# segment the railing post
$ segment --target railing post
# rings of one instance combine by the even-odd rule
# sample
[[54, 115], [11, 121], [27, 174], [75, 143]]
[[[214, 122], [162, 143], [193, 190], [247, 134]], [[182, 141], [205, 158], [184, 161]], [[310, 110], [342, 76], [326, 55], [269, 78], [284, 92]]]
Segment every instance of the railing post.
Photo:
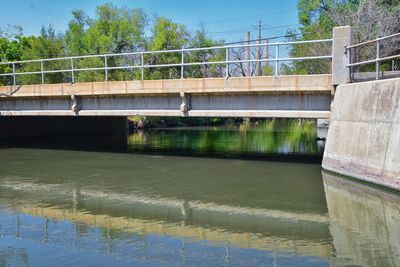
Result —
[[43, 60], [41, 60], [40, 64], [41, 62], [41, 83], [44, 84], [44, 71]]
[[13, 73], [13, 84], [15, 87], [16, 83], [16, 70], [15, 63], [12, 63]]
[[278, 76], [279, 74], [279, 55], [280, 57], [279, 52], [279, 44], [276, 45], [275, 58], [275, 76]]
[[381, 40], [377, 39], [376, 44], [376, 80], [379, 80], [380, 62], [379, 63], [380, 56], [380, 41]]
[[181, 79], [184, 79], [184, 46], [182, 47], [181, 56]]
[[144, 80], [144, 53], [141, 53], [141, 80]]
[[108, 82], [108, 66], [107, 55], [105, 55], [104, 58], [105, 72], [105, 81]]
[[229, 48], [226, 48], [226, 77], [229, 77]]
[[[345, 49], [346, 53], [345, 51], [347, 58], [347, 64], [351, 64], [352, 62], [352, 57], [351, 48], [347, 48], [347, 46]], [[353, 80], [354, 76], [353, 78], [353, 68], [351, 65], [348, 70], [349, 72], [349, 82]]]
[[349, 26], [345, 26], [343, 27], [335, 27], [333, 30], [332, 56], [332, 84], [335, 86], [348, 83], [351, 81], [351, 75], [350, 68], [346, 66], [350, 61], [350, 55], [346, 52], [349, 50], [347, 47], [352, 45], [352, 28]]
[[71, 75], [72, 83], [75, 83], [74, 70], [74, 65], [73, 58], [71, 58]]

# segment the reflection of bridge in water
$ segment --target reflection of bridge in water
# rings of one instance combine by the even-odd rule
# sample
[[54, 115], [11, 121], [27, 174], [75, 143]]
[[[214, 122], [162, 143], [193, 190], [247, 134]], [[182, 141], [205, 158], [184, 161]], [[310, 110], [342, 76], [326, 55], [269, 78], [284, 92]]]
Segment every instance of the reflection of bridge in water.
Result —
[[[347, 265], [398, 266], [400, 262], [400, 245], [398, 239], [400, 213], [398, 207], [399, 195], [351, 182], [323, 173], [324, 185], [318, 176], [319, 167], [305, 164], [290, 164], [290, 170], [286, 164], [250, 161], [194, 159], [173, 157], [160, 157], [111, 153], [74, 152], [55, 150], [33, 150], [5, 149], [2, 155], [0, 181], [0, 229], [2, 237], [37, 242], [44, 242], [76, 251], [133, 259], [142, 259], [147, 262], [157, 261], [157, 265], [172, 265], [170, 261], [177, 262], [176, 257], [196, 259], [212, 258], [216, 260], [224, 259], [232, 265], [241, 260], [248, 263], [253, 259], [280, 258], [301, 256], [311, 261], [328, 262], [334, 265]], [[15, 160], [20, 154], [29, 155], [23, 166]], [[109, 163], [118, 167], [109, 169]], [[15, 168], [19, 168], [17, 177]]]
[[[18, 195], [18, 203], [8, 202], [7, 197], [1, 200], [19, 214], [27, 214], [55, 221], [67, 221], [75, 223], [81, 223], [88, 226], [134, 233], [144, 236], [148, 235], [169, 236], [197, 241], [205, 241], [224, 246], [271, 251], [278, 250], [297, 254], [329, 258], [332, 244], [321, 244], [320, 240], [325, 238], [329, 235], [327, 217], [319, 214], [306, 214], [284, 211], [232, 206], [164, 198], [154, 198], [137, 195], [129, 195], [74, 188], [67, 188], [62, 185], [42, 185], [24, 182], [10, 182], [2, 183], [2, 195]], [[56, 202], [61, 195], [66, 202], [50, 204], [41, 202], [40, 198]], [[46, 235], [46, 223], [42, 223], [43, 240]], [[23, 220], [19, 219], [18, 223], [23, 226]], [[78, 233], [69, 232], [70, 236]]]
[[[192, 242], [207, 242], [225, 248], [225, 261], [230, 258], [229, 251], [238, 248], [265, 251], [276, 251], [280, 254], [285, 252], [321, 258], [335, 265], [399, 266], [400, 260], [400, 244], [398, 240], [400, 212], [397, 206], [400, 197], [395, 194], [335, 177], [328, 174], [323, 174], [329, 213], [329, 218], [322, 215], [224, 205], [166, 198], [149, 197], [138, 194], [124, 194], [60, 185], [34, 183], [8, 180], [1, 184], [1, 204], [16, 212], [13, 218], [15, 224], [9, 232], [3, 227], [3, 234], [8, 234], [43, 242], [52, 242], [52, 236], [61, 234], [69, 238], [57, 239], [56, 243], [79, 249], [102, 249], [106, 246], [109, 254], [120, 257], [136, 255], [146, 259], [152, 248], [151, 240], [157, 237], [171, 237], [179, 240], [181, 254], [189, 253]], [[93, 232], [91, 228], [102, 229], [96, 246], [87, 247], [81, 234]], [[142, 250], [126, 252], [122, 247], [130, 245], [133, 241]], [[76, 226], [66, 228], [63, 222]], [[123, 240], [123, 246], [115, 245]], [[159, 261], [164, 262], [161, 255]], [[173, 253], [171, 247], [168, 253]]]

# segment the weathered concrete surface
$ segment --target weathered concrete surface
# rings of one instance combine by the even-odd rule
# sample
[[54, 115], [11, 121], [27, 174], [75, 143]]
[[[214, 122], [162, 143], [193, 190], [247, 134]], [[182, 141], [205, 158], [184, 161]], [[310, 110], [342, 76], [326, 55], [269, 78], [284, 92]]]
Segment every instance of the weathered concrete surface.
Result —
[[269, 76], [244, 77], [220, 78], [185, 79], [173, 80], [114, 81], [106, 82], [95, 82], [68, 84], [25, 85], [20, 87], [8, 86], [4, 86], [0, 87], [0, 94], [9, 94], [15, 90], [14, 97], [50, 96], [50, 97], [57, 96], [84, 95], [84, 96], [101, 95], [134, 94], [178, 94], [182, 92], [187, 93], [195, 93], [199, 94], [208, 93], [218, 93], [253, 92], [267, 92], [293, 91], [298, 92], [329, 91], [333, 90], [331, 75], [300, 75], [296, 76], [281, 76], [277, 77]]
[[345, 84], [349, 82], [350, 76], [350, 71], [346, 66], [348, 62], [348, 55], [346, 52], [346, 46], [352, 45], [352, 28], [349, 26], [345, 26], [341, 27], [335, 27], [333, 31], [333, 37], [332, 56], [333, 54], [332, 63], [332, 84], [336, 86], [336, 85]]
[[[15, 97], [0, 99], [0, 116], [38, 116], [42, 115], [75, 116], [126, 116], [133, 115], [156, 116], [191, 116], [242, 117], [261, 117], [265, 116], [280, 117], [309, 117], [324, 118], [328, 116], [331, 102], [330, 94], [317, 92], [315, 93], [275, 93], [263, 94], [259, 93], [214, 95], [207, 94], [197, 95], [186, 95], [184, 99], [177, 94], [149, 95], [130, 95], [76, 96], [76, 109], [74, 109], [74, 101], [67, 97]], [[183, 102], [188, 109], [180, 110]]]
[[319, 118], [329, 118], [332, 88], [330, 75], [312, 75], [310, 76], [294, 76], [270, 77], [194, 79], [148, 81], [106, 82], [96, 83], [34, 85], [18, 87], [0, 87], [5, 97], [0, 98], [0, 116], [128, 116], [132, 115], [155, 116], [227, 117]]
[[39, 117], [0, 117], [0, 140], [13, 139], [28, 138], [43, 137], [77, 135], [98, 134], [114, 134], [127, 135], [127, 128], [128, 126], [126, 117], [47, 117]]
[[331, 171], [395, 189], [400, 190], [400, 79], [386, 80], [344, 85], [340, 85], [337, 89], [332, 110], [331, 120], [322, 167]]
[[400, 223], [400, 212], [399, 207], [400, 199], [400, 195], [343, 178], [338, 177], [326, 173], [322, 173], [330, 221], [330, 229], [333, 240], [335, 255], [333, 266], [374, 266], [378, 267], [385, 266], [400, 266]]

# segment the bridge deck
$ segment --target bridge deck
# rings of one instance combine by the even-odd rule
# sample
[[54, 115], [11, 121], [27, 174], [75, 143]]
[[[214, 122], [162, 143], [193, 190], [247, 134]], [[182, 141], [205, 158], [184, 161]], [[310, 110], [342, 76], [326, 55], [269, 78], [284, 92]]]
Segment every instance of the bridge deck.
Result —
[[122, 81], [52, 84], [13, 86], [0, 86], [0, 116], [6, 116], [78, 116], [125, 116], [134, 115], [157, 116], [244, 117], [285, 117], [308, 118], [327, 118], [330, 114], [330, 107], [333, 88], [331, 75], [306, 75], [302, 76], [284, 76], [274, 77], [270, 76], [223, 78], [186, 79], [174, 80], [156, 80]]

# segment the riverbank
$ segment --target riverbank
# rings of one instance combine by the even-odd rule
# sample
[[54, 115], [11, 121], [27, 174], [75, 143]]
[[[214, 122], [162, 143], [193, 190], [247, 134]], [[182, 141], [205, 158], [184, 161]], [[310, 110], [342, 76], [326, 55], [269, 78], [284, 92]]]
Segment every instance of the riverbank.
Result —
[[274, 119], [252, 118], [211, 118], [203, 117], [199, 118], [189, 117], [156, 117], [134, 116], [128, 116], [128, 121], [130, 130], [139, 129], [176, 128], [181, 127], [188, 127], [211, 126], [230, 126], [247, 127], [256, 126], [262, 124], [266, 122], [278, 123], [281, 125], [287, 124], [293, 121], [299, 124], [304, 123], [302, 122], [311, 123], [317, 125], [317, 121], [312, 119]]
[[192, 156], [228, 158], [243, 158], [257, 160], [307, 162], [321, 163], [325, 141], [318, 139], [318, 129], [315, 121], [303, 120], [262, 120], [254, 121], [250, 120], [248, 121], [215, 126], [193, 126], [158, 128], [135, 129], [130, 135], [128, 141], [128, 146], [130, 151], [149, 154]]
[[128, 116], [128, 122], [131, 129], [138, 129], [161, 128], [181, 127], [204, 126], [211, 126], [232, 125], [236, 125], [245, 122], [249, 122], [249, 119], [239, 118], [208, 118], [204, 117], [200, 118], [196, 118], [190, 117], [191, 118], [183, 117], [156, 117], [134, 116]]

